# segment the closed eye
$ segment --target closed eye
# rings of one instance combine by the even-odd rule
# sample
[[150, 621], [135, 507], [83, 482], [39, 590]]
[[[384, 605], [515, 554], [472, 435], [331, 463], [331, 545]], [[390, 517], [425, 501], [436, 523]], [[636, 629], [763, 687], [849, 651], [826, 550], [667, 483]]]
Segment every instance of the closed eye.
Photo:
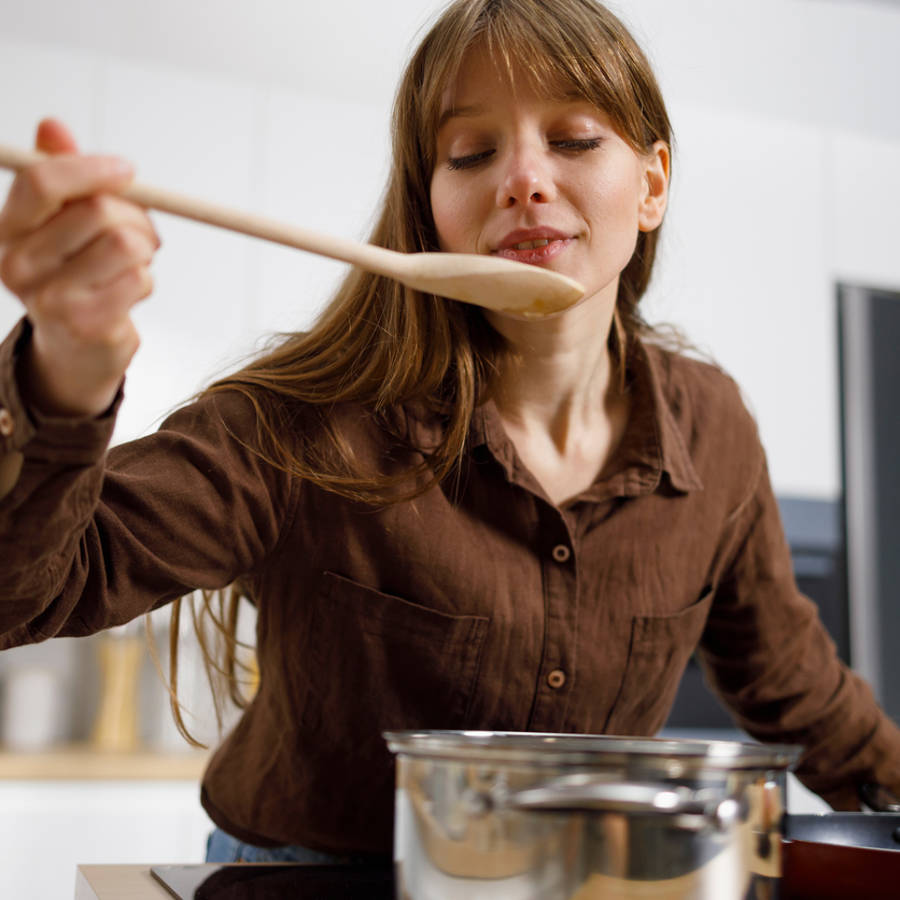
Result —
[[552, 147], [559, 150], [574, 152], [582, 152], [597, 149], [600, 145], [603, 139], [599, 138], [579, 139], [571, 139], [554, 141], [550, 142]]
[[474, 167], [490, 157], [495, 152], [492, 148], [478, 153], [466, 155], [458, 157], [450, 157], [447, 161], [448, 168], [452, 170], [462, 170]]
[[[603, 138], [575, 139], [570, 139], [551, 141], [550, 146], [557, 150], [573, 153], [577, 153], [589, 151], [596, 149], [600, 146]], [[450, 157], [447, 161], [448, 169], [456, 171], [472, 168], [487, 160], [496, 152], [493, 148], [476, 153], [455, 157]]]

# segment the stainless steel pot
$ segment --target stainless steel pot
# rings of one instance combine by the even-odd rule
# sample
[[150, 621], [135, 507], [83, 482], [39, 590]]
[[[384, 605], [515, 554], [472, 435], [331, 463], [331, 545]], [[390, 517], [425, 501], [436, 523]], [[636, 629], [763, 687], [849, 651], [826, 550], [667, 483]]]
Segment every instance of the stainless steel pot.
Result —
[[781, 834], [786, 771], [799, 755], [799, 748], [716, 741], [694, 741], [522, 733], [437, 731], [388, 733], [384, 736], [397, 758], [395, 845], [398, 898], [405, 900], [603, 900], [610, 898], [736, 900], [777, 897], [781, 872]]

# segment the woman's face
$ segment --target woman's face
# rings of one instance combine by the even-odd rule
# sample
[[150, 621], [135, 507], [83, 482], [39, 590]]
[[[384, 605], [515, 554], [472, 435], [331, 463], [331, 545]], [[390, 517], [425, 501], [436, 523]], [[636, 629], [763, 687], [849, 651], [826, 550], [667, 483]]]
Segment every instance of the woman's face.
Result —
[[667, 146], [661, 141], [646, 155], [637, 154], [618, 134], [608, 116], [582, 98], [550, 99], [537, 91], [526, 73], [514, 70], [515, 91], [485, 51], [476, 48], [468, 52], [456, 82], [446, 94], [437, 139], [436, 163], [431, 182], [431, 206], [440, 244], [444, 251], [494, 254], [552, 269], [578, 280], [586, 289], [586, 297], [601, 294], [615, 301], [619, 275], [632, 256], [639, 230], [652, 230], [660, 224], [665, 208], [669, 158]]

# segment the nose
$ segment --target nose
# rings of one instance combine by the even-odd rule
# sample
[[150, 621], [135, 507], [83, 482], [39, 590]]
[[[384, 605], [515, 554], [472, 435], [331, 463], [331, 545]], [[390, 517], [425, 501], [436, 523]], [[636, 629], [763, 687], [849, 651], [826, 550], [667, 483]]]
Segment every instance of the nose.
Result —
[[497, 192], [497, 205], [501, 208], [509, 208], [518, 204], [527, 206], [532, 203], [542, 203], [549, 202], [556, 196], [552, 175], [540, 148], [519, 146], [511, 148], [502, 173]]

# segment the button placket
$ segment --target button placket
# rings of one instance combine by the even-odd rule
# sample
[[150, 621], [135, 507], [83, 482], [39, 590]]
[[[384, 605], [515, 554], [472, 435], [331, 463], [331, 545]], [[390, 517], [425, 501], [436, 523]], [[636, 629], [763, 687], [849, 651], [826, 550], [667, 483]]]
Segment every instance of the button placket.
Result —
[[574, 546], [574, 537], [564, 517], [559, 510], [554, 509], [547, 517], [542, 535], [544, 539], [541, 557], [545, 600], [545, 638], [538, 684], [533, 707], [528, 722], [528, 729], [543, 732], [562, 731], [567, 720], [567, 712], [572, 702], [575, 683], [578, 605], [577, 567]]

